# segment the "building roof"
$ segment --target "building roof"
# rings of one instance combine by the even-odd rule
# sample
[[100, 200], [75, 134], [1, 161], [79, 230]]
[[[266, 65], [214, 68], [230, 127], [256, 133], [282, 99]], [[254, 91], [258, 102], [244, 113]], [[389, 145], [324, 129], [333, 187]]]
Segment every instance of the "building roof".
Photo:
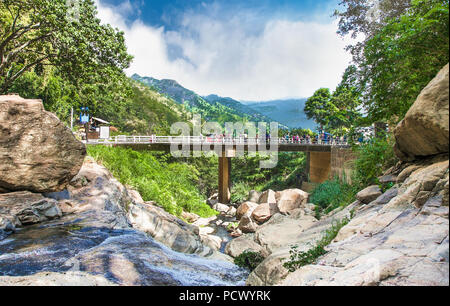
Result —
[[102, 119], [94, 117], [92, 117], [92, 119], [101, 123], [106, 124], [110, 124], [110, 123]]

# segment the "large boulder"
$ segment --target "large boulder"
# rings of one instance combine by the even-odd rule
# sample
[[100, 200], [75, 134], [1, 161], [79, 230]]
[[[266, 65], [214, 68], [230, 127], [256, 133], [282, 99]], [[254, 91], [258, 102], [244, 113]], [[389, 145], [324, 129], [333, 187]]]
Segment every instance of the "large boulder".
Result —
[[278, 210], [283, 214], [289, 214], [294, 210], [306, 205], [308, 200], [309, 194], [299, 189], [289, 189], [281, 192], [277, 192], [277, 202]]
[[357, 193], [356, 198], [363, 203], [366, 204], [376, 200], [378, 197], [382, 195], [382, 191], [378, 185], [374, 185], [366, 188]]
[[266, 203], [277, 203], [276, 199], [276, 195], [275, 191], [269, 189], [269, 190], [263, 192], [259, 198], [258, 202], [259, 204]]
[[251, 215], [254, 209], [258, 208], [258, 204], [253, 202], [243, 202], [238, 208], [236, 213], [236, 217], [238, 220], [242, 218], [242, 216], [243, 216], [248, 213], [249, 214]]
[[449, 152], [449, 65], [447, 64], [428, 85], [424, 88], [411, 108], [410, 108], [405, 117], [394, 130], [395, 139], [396, 141], [394, 149], [397, 156], [404, 161], [408, 161], [431, 155]]
[[251, 215], [252, 218], [259, 223], [263, 223], [270, 219], [272, 216], [279, 212], [278, 208], [276, 203], [263, 203], [265, 204], [261, 204], [254, 210], [253, 211]]
[[41, 100], [26, 100], [17, 95], [0, 96], [0, 189], [11, 191], [30, 191], [40, 193], [59, 191], [63, 190], [74, 176], [79, 172], [86, 154], [85, 146], [75, 138], [71, 131], [52, 113], [45, 111]]
[[258, 191], [252, 190], [249, 193], [249, 195], [248, 200], [251, 202], [258, 202], [259, 198], [261, 194]]
[[250, 213], [249, 215], [248, 213], [241, 217], [238, 228], [244, 233], [253, 233], [257, 230], [258, 226], [258, 224], [252, 219]]
[[230, 241], [226, 246], [225, 249], [225, 253], [230, 256], [235, 257], [240, 256], [243, 252], [247, 251], [258, 252], [258, 253], [267, 255], [267, 252], [258, 244], [253, 240], [253, 236], [250, 234], [246, 234]]

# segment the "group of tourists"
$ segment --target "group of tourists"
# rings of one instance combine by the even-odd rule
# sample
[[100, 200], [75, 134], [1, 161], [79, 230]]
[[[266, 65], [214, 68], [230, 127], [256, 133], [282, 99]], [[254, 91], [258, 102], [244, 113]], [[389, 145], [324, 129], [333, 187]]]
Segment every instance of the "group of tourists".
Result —
[[[309, 134], [299, 135], [290, 135], [290, 133], [278, 138], [278, 142], [284, 144], [329, 144], [333, 145], [346, 144], [347, 142], [347, 136], [335, 136], [329, 133], [322, 132], [314, 136], [310, 136]], [[224, 134], [211, 134], [206, 136], [205, 139], [208, 142], [217, 143], [226, 142], [224, 143], [233, 142], [241, 143], [258, 142], [258, 143], [265, 142], [270, 142], [272, 138], [270, 133], [267, 132], [264, 138], [264, 135], [256, 134], [256, 137], [251, 137], [247, 134], [232, 135]]]
[[347, 143], [347, 136], [335, 136], [325, 132], [323, 132], [311, 137], [308, 133], [301, 136], [297, 135], [293, 135], [287, 134], [281, 138], [281, 142], [291, 144], [289, 143], [312, 144], [343, 144]]

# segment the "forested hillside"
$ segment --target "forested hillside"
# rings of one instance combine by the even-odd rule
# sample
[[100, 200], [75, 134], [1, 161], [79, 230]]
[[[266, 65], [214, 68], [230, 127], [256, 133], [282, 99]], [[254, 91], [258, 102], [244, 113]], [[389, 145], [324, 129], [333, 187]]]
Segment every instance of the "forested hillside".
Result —
[[238, 122], [242, 121], [263, 122], [270, 122], [274, 120], [248, 107], [237, 101], [227, 98], [222, 98], [215, 95], [211, 95], [206, 97], [202, 97], [191, 90], [185, 88], [174, 80], [160, 80], [150, 77], [142, 77], [136, 74], [134, 74], [131, 78], [142, 83], [143, 84], [185, 106], [187, 110], [194, 113], [201, 114], [203, 119], [210, 122], [218, 122], [223, 125], [226, 122]]

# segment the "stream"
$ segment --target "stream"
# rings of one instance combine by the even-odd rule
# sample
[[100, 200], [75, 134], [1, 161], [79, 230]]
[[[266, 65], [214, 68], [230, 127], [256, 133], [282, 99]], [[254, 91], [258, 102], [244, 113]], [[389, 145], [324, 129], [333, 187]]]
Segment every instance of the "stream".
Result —
[[122, 285], [225, 286], [244, 285], [249, 272], [225, 261], [211, 260], [198, 256], [175, 252], [152, 238], [146, 234], [130, 228], [110, 228], [102, 226], [102, 222], [95, 223], [95, 217], [91, 214], [65, 216], [60, 219], [26, 227], [0, 241], [0, 275], [13, 276], [25, 276], [45, 271], [53, 272], [84, 271], [93, 274], [102, 275], [112, 282]]

